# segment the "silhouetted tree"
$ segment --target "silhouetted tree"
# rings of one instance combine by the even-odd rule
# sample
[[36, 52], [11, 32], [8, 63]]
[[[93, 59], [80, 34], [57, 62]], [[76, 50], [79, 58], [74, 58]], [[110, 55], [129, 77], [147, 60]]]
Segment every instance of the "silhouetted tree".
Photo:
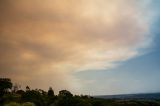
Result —
[[1, 96], [6, 93], [8, 92], [8, 90], [12, 88], [12, 84], [11, 79], [7, 78], [0, 78], [0, 96]]
[[52, 88], [53, 87], [50, 87], [47, 94], [48, 94], [48, 103], [49, 105], [53, 103], [55, 98], [54, 92]]
[[22, 102], [32, 102], [36, 104], [38, 106], [44, 106], [44, 101], [43, 97], [40, 92], [39, 92], [35, 90], [29, 90], [27, 91], [23, 94], [22, 94], [21, 98]]
[[73, 96], [70, 91], [65, 90], [61, 90], [61, 92], [60, 90], [58, 95], [59, 99], [57, 104], [59, 105], [57, 106], [74, 106], [74, 103]]
[[26, 91], [30, 91], [30, 87], [28, 86], [26, 86]]
[[53, 97], [54, 96], [54, 92], [51, 86], [48, 91], [48, 95], [49, 97]]
[[60, 92], [59, 90], [59, 96], [64, 97], [72, 97], [73, 96], [70, 91], [65, 90], [61, 90]]
[[39, 92], [44, 96], [48, 95], [47, 94], [47, 92], [41, 89], [39, 89]]

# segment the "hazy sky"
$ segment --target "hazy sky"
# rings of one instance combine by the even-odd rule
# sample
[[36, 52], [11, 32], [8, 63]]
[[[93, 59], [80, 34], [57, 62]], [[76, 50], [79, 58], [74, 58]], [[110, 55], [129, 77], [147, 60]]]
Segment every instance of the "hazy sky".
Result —
[[14, 83], [20, 84], [24, 88], [27, 84], [32, 88], [39, 88], [47, 90], [51, 86], [56, 91], [63, 89], [67, 89], [77, 94], [88, 94], [92, 95], [109, 94], [131, 93], [148, 92], [160, 92], [160, 76], [160, 36], [159, 38], [160, 33], [159, 29], [160, 25], [160, 14], [159, 10], [160, 0], [42, 0], [0, 0], [0, 14], [1, 12], [0, 21], [0, 77], [8, 77], [12, 79]]

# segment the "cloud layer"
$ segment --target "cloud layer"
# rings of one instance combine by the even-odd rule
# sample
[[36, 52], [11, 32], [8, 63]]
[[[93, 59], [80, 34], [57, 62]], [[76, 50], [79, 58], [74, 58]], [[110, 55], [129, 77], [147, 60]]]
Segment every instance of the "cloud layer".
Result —
[[52, 85], [56, 89], [65, 89], [65, 88], [73, 90], [82, 87], [81, 81], [71, 74], [78, 71], [92, 70], [109, 69], [117, 66], [116, 62], [124, 61], [139, 55], [139, 49], [148, 47], [151, 43], [152, 36], [151, 36], [149, 31], [150, 25], [150, 19], [143, 16], [146, 15], [151, 18], [153, 14], [145, 13], [149, 2], [142, 2], [130, 0], [123, 0], [119, 1], [115, 0], [81, 0], [77, 1], [73, 0], [49, 0], [41, 1], [37, 0], [31, 1], [23, 0], [17, 0], [15, 1], [9, 0], [0, 1], [1, 12], [0, 23], [0, 71], [0, 75], [10, 77], [15, 81], [25, 85], [27, 84], [34, 87], [45, 88]]

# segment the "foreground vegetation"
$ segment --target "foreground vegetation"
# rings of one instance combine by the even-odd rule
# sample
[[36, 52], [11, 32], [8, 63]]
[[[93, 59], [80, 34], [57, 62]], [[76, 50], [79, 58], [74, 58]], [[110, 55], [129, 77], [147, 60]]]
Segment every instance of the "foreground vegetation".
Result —
[[6, 78], [0, 78], [0, 106], [160, 106], [160, 100], [129, 100], [111, 99], [99, 99], [95, 98], [85, 95], [73, 95], [70, 91], [64, 90], [59, 91], [59, 94], [57, 95], [54, 94], [54, 90], [50, 87], [48, 91], [47, 92], [43, 90], [39, 89], [31, 90], [29, 86], [26, 86], [26, 91], [19, 89], [20, 87], [16, 84], [17, 85], [13, 85], [10, 79]]

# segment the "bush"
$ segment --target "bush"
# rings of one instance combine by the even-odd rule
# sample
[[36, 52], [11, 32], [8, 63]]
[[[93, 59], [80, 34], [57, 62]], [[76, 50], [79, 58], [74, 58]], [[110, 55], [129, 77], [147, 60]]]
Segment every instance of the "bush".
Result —
[[2, 98], [2, 99], [1, 103], [5, 104], [12, 103], [19, 103], [21, 98], [20, 95], [8, 93], [9, 94], [5, 94]]
[[3, 105], [6, 106], [36, 106], [34, 103], [30, 102], [26, 102], [22, 104], [16, 103], [17, 102], [13, 102]]
[[39, 92], [35, 90], [30, 90], [32, 91], [28, 91], [23, 94], [22, 93], [21, 100], [23, 102], [31, 102], [38, 106], [44, 106], [44, 101], [43, 97], [40, 92]]
[[20, 104], [15, 102], [11, 102], [11, 103], [6, 104], [3, 106], [20, 106]]
[[23, 106], [35, 106], [35, 104], [31, 102], [26, 102], [21, 105]]

